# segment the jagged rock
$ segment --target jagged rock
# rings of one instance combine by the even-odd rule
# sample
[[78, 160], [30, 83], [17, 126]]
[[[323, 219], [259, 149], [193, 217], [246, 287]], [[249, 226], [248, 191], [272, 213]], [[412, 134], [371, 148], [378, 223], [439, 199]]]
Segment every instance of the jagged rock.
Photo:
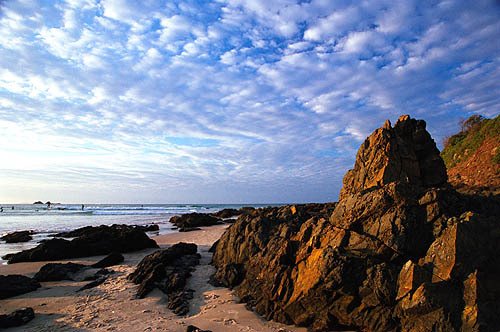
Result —
[[196, 227], [209, 226], [215, 225], [220, 223], [220, 219], [209, 214], [199, 213], [188, 213], [190, 214], [185, 214], [178, 216], [173, 216], [170, 220], [170, 222], [180, 229], [178, 230], [181, 231], [184, 229], [188, 229]]
[[347, 172], [343, 181], [343, 187], [340, 194], [341, 199], [347, 195], [357, 193], [374, 188], [378, 188], [392, 182], [401, 182], [419, 186], [428, 187], [440, 186], [447, 182], [446, 168], [434, 141], [426, 130], [426, 121], [412, 119], [407, 115], [402, 115], [393, 128], [388, 120], [384, 125], [369, 136], [361, 146], [358, 152], [354, 169]]
[[158, 248], [156, 242], [148, 237], [144, 232], [131, 226], [120, 225], [107, 226], [103, 225], [98, 227], [90, 227], [80, 230], [76, 238], [70, 241], [57, 238], [48, 240], [41, 243], [35, 248], [6, 256], [4, 258], [8, 259], [8, 264], [12, 263], [32, 261], [39, 261], [56, 260], [101, 255], [108, 254], [112, 252], [128, 252], [135, 251], [147, 248]]
[[144, 298], [152, 289], [158, 288], [163, 292], [168, 295], [168, 302], [167, 307], [175, 313], [179, 315], [185, 315], [189, 310], [189, 306], [188, 302], [192, 295], [192, 291], [184, 289], [194, 267], [199, 263], [200, 256], [197, 252], [197, 245], [190, 243], [184, 243], [180, 242], [166, 249], [157, 251], [143, 258], [135, 270], [128, 278], [133, 282], [140, 285], [137, 291], [137, 298]]
[[39, 271], [34, 275], [34, 279], [41, 282], [53, 281], [70, 280], [75, 280], [75, 275], [83, 269], [88, 268], [86, 265], [73, 263], [69, 262], [70, 263], [49, 263], [41, 267]]
[[232, 217], [239, 216], [242, 212], [243, 211], [231, 208], [226, 208], [214, 213], [211, 214], [215, 217], [223, 219], [232, 218]]
[[116, 252], [112, 252], [112, 253], [92, 265], [92, 267], [97, 268], [103, 268], [111, 266], [121, 264], [124, 260], [124, 256], [120, 253]]
[[33, 239], [31, 235], [33, 231], [16, 231], [18, 232], [13, 232], [5, 235], [0, 238], [2, 240], [6, 241], [6, 243], [14, 243], [27, 242]]
[[214, 283], [232, 288], [242, 301], [267, 319], [309, 327], [313, 331], [343, 330], [392, 331], [492, 331], [500, 325], [500, 306], [494, 304], [500, 297], [500, 282], [494, 276], [500, 275], [500, 236], [498, 219], [500, 202], [492, 198], [469, 196], [458, 193], [446, 183], [446, 171], [433, 140], [425, 129], [425, 123], [405, 116], [400, 118], [393, 129], [388, 122], [368, 138], [358, 152], [354, 169], [347, 173], [338, 205], [299, 205], [260, 209], [239, 218], [223, 235], [215, 247], [213, 262], [217, 270], [212, 278]]
[[7, 315], [0, 315], [0, 328], [7, 328], [21, 326], [27, 323], [32, 320], [35, 316], [34, 310], [29, 307], [25, 308], [19, 309]]
[[37, 289], [41, 286], [39, 282], [31, 278], [21, 275], [0, 275], [0, 299], [12, 297], [33, 291]]

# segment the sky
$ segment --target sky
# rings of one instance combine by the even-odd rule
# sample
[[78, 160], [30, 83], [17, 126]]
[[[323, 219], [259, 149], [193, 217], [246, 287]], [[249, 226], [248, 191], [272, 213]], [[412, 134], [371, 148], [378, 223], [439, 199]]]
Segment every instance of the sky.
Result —
[[476, 114], [492, 117], [500, 113], [500, 5], [498, 1], [436, 1], [238, 0], [192, 1], [72, 0], [62, 1], [0, 0], [0, 203], [43, 201], [101, 203], [255, 203], [320, 202], [337, 200], [344, 173], [353, 165], [357, 148], [370, 133], [388, 119], [394, 122], [402, 113], [427, 121], [427, 127], [440, 148], [444, 138], [458, 130], [458, 120]]

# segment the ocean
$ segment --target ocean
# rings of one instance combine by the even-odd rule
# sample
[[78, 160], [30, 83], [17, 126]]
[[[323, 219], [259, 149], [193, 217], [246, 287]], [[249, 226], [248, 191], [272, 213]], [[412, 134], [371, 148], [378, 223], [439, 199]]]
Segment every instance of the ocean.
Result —
[[[42, 240], [55, 233], [72, 230], [80, 227], [118, 224], [137, 225], [158, 224], [159, 231], [147, 234], [151, 236], [175, 232], [177, 231], [172, 229], [173, 225], [168, 220], [173, 216], [192, 212], [207, 213], [215, 212], [225, 208], [238, 208], [245, 206], [261, 207], [266, 205], [198, 204], [85, 204], [82, 211], [82, 204], [52, 204], [50, 208], [43, 204], [0, 204], [0, 236], [14, 231], [31, 230], [35, 232], [32, 242], [8, 244], [0, 240], [0, 257], [8, 253], [16, 252], [34, 247]], [[6, 263], [0, 258], [0, 264]]]

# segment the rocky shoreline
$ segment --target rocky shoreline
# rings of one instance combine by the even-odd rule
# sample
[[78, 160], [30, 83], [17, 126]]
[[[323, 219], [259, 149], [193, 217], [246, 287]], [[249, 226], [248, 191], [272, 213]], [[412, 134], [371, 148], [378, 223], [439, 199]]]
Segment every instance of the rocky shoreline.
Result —
[[[0, 276], [0, 297], [6, 306], [0, 314], [0, 328], [27, 323], [27, 329], [37, 330], [38, 313], [48, 309], [64, 317], [48, 321], [54, 327], [70, 324], [72, 330], [84, 327], [102, 331], [114, 328], [161, 327], [164, 322], [175, 322], [174, 331], [225, 331], [244, 330], [269, 331], [302, 331], [306, 328], [312, 331], [494, 331], [500, 324], [500, 289], [497, 277], [500, 273], [500, 238], [498, 219], [500, 204], [498, 198], [459, 193], [449, 185], [445, 166], [424, 121], [401, 116], [393, 127], [388, 121], [368, 137], [359, 149], [354, 168], [345, 174], [339, 201], [334, 203], [287, 205], [282, 207], [226, 209], [211, 214], [193, 213], [171, 218], [180, 232], [150, 239], [144, 232], [158, 230], [153, 226], [134, 226], [118, 225], [80, 228], [73, 231], [55, 234], [56, 238], [42, 241], [37, 247], [6, 257], [11, 264], [3, 269], [16, 272]], [[65, 295], [64, 305], [41, 303], [35, 309], [27, 308], [52, 287], [65, 284], [72, 288]], [[110, 307], [121, 311], [122, 319], [135, 316], [143, 303], [149, 303], [140, 320], [131, 325], [108, 317]], [[87, 308], [91, 294], [97, 294], [93, 304], [104, 318]], [[29, 233], [19, 232], [8, 238], [23, 240]], [[85, 262], [77, 259], [104, 254]], [[162, 309], [158, 311], [158, 302], [153, 303], [151, 298], [160, 299]], [[271, 322], [261, 322], [253, 311]], [[154, 311], [155, 324], [147, 315]], [[241, 317], [247, 317], [248, 323], [241, 325]], [[21, 266], [28, 266], [31, 272], [22, 271]], [[79, 294], [88, 294], [83, 303]], [[232, 289], [238, 300], [225, 287]], [[236, 300], [245, 304], [247, 311]]]

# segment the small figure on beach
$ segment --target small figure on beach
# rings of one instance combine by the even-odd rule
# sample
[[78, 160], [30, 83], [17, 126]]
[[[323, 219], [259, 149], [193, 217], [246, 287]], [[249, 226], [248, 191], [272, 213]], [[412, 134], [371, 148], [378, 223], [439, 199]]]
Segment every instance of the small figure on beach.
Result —
[[83, 212], [84, 208], [84, 204], [81, 205], [81, 209]]
[[3, 207], [0, 207], [0, 212], [3, 212]]

